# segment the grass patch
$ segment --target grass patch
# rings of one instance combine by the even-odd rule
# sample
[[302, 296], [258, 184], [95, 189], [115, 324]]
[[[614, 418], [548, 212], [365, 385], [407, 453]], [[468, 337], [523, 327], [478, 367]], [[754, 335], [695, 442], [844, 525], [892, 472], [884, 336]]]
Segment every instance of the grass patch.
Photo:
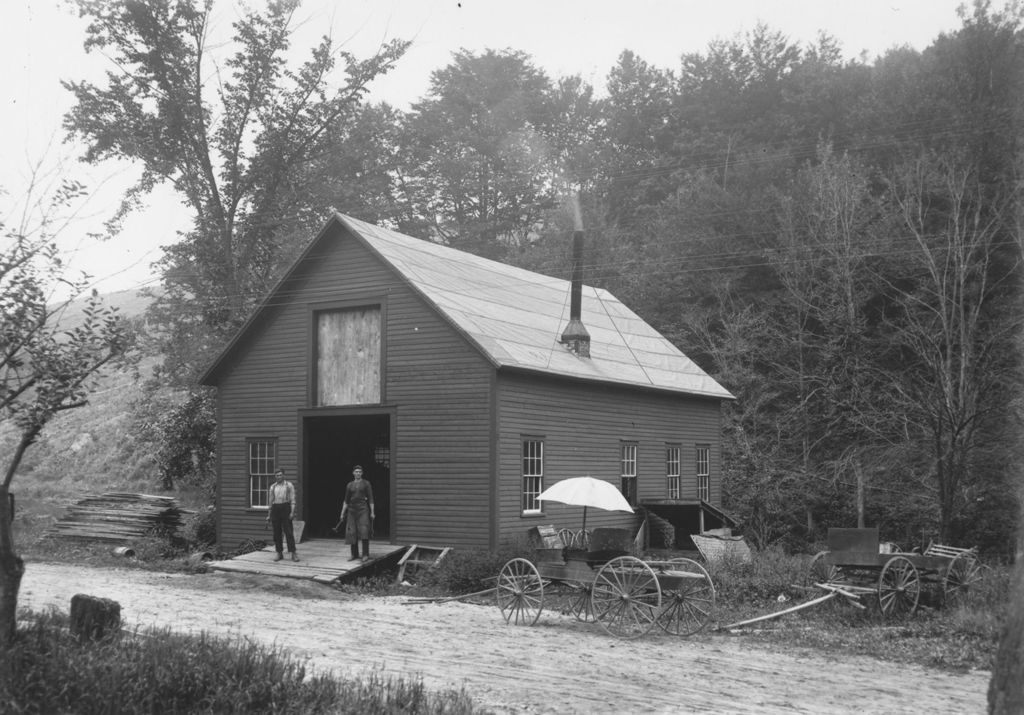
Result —
[[495, 551], [477, 550], [451, 551], [436, 568], [421, 572], [418, 584], [427, 592], [448, 596], [469, 594], [493, 588], [498, 574], [505, 563], [513, 558], [519, 557], [532, 558], [534, 551], [524, 544], [512, 544]]
[[281, 650], [239, 640], [177, 634], [164, 629], [115, 634], [96, 642], [79, 642], [68, 633], [66, 617], [56, 613], [30, 614], [12, 645], [0, 651], [0, 700], [9, 711], [23, 713], [75, 712], [84, 715], [115, 712], [124, 714], [163, 712], [216, 713], [449, 713], [453, 715], [478, 713], [465, 691], [428, 691], [420, 681], [386, 678], [374, 672], [356, 679], [338, 679], [316, 673]]

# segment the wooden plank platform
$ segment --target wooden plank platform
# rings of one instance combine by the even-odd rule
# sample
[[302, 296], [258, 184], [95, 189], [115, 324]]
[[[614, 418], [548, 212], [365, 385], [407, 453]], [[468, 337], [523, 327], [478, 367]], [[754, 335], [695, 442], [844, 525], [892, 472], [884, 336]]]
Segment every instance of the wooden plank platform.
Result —
[[286, 550], [282, 561], [273, 561], [276, 553], [272, 544], [259, 551], [252, 552], [229, 559], [209, 562], [209, 568], [218, 571], [270, 575], [289, 578], [308, 579], [328, 583], [371, 567], [382, 559], [397, 558], [399, 553], [404, 551], [408, 546], [376, 541], [370, 541], [370, 562], [350, 561], [350, 548], [340, 539], [314, 539], [298, 543], [297, 552], [301, 561], [293, 562]]

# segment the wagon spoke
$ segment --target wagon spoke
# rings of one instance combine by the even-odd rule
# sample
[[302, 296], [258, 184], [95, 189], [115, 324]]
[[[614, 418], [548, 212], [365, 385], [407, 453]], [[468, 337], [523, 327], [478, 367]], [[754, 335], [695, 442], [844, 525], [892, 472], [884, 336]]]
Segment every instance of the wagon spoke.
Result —
[[827, 551], [823, 551], [816, 554], [811, 561], [808, 570], [808, 585], [812, 585], [815, 583], [831, 583], [840, 580], [842, 576], [840, 568], [836, 566], [826, 563], [826, 557], [831, 553]]
[[573, 589], [569, 597], [569, 610], [576, 619], [583, 622], [593, 622], [595, 619], [594, 607], [592, 599], [592, 591], [590, 585], [584, 584]]

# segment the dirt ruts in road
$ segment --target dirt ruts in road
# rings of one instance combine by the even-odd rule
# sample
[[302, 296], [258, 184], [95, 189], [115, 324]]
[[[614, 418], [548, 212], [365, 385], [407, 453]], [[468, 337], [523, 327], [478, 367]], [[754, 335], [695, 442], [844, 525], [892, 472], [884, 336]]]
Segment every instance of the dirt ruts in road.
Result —
[[[811, 713], [930, 713], [985, 713], [988, 673], [953, 674], [840, 653], [770, 649], [737, 636], [709, 634], [683, 639], [653, 631], [639, 640], [623, 641], [610, 637], [598, 626], [545, 610], [534, 627], [506, 626], [496, 607], [457, 602], [409, 605], [402, 597], [353, 597], [317, 583], [223, 573], [185, 575], [40, 563], [28, 563], [18, 605], [35, 610], [53, 606], [67, 612], [73, 594], [82, 593], [118, 600], [126, 626], [155, 626], [248, 638], [283, 647], [315, 668], [347, 676], [371, 670], [421, 679], [432, 688], [464, 688], [484, 707], [499, 713]], [[352, 653], [366, 654], [354, 661]]]

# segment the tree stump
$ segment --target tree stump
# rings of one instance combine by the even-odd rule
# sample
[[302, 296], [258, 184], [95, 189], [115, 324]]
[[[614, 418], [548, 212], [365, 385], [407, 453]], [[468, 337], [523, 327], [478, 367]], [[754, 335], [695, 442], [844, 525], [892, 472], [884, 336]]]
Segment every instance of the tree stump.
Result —
[[121, 625], [120, 604], [114, 600], [82, 594], [75, 594], [71, 600], [70, 623], [71, 634], [80, 640], [99, 640], [118, 631]]

